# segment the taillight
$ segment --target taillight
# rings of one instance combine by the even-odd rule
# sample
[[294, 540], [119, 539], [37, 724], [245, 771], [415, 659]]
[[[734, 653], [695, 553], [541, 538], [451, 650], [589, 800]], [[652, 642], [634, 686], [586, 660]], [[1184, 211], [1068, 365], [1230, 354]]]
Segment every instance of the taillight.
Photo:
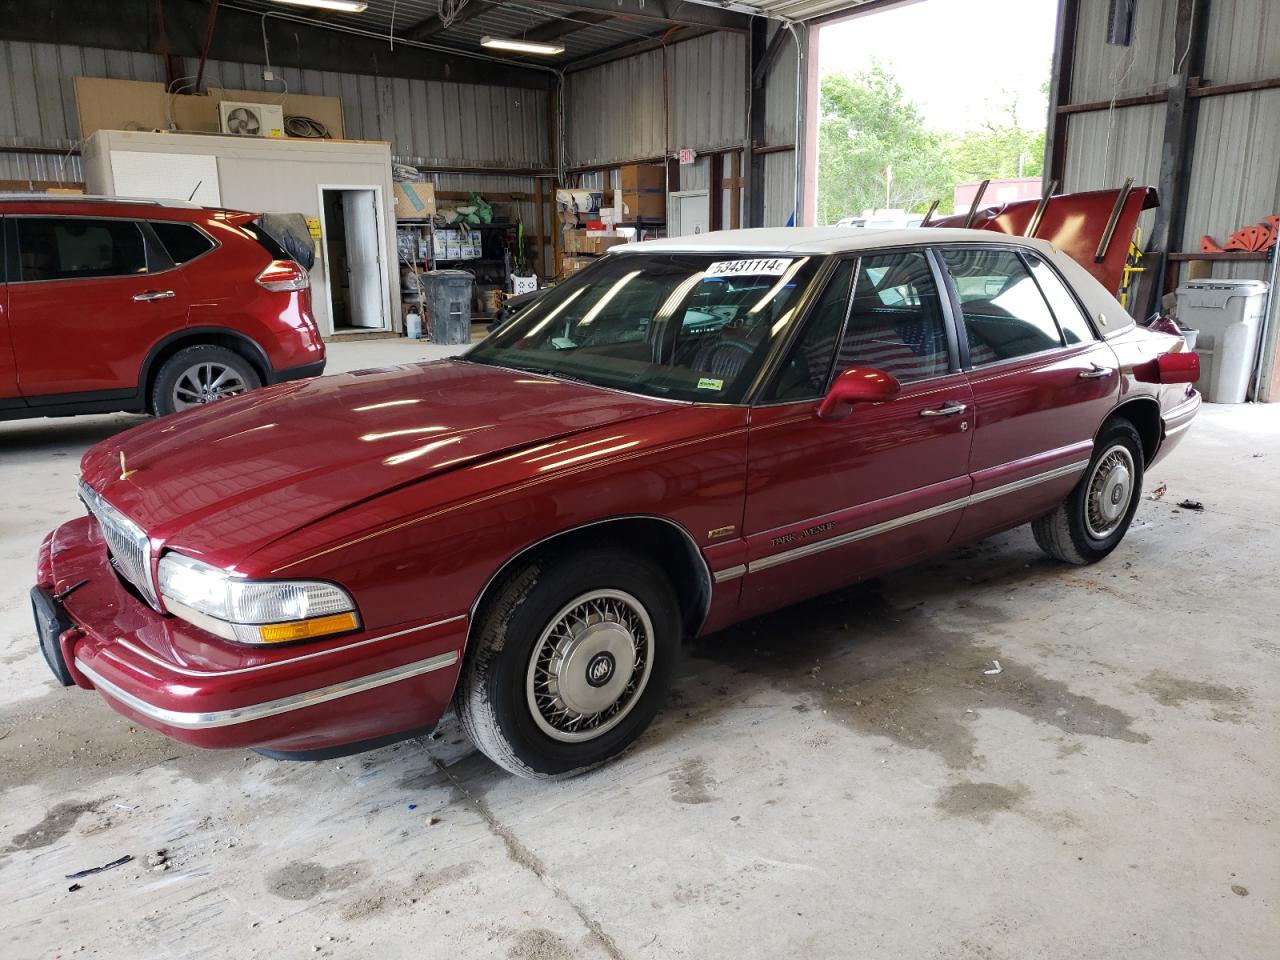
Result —
[[256, 277], [256, 282], [265, 289], [274, 292], [281, 292], [305, 290], [309, 288], [309, 275], [300, 265], [291, 260], [274, 260]]

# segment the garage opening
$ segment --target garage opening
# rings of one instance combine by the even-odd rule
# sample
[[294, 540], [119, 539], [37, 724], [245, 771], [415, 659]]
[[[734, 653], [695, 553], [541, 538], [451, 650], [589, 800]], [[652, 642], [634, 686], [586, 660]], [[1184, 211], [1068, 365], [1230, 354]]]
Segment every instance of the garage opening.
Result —
[[823, 25], [819, 30], [816, 106], [816, 189], [813, 224], [897, 228], [919, 225], [936, 201], [935, 216], [967, 212], [977, 199], [977, 209], [1042, 196], [1046, 117], [1058, 0], [974, 0], [961, 4], [943, 0], [923, 0], [877, 9]]
[[325, 275], [334, 333], [380, 331], [388, 328], [381, 250], [382, 224], [378, 191], [373, 187], [321, 187], [322, 209], [321, 235]]

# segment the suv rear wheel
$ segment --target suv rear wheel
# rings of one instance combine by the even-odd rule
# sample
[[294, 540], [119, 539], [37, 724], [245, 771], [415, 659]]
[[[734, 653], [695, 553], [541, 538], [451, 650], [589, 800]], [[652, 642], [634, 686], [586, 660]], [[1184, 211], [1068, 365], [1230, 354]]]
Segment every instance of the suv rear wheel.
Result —
[[189, 409], [221, 399], [237, 395], [262, 386], [262, 380], [252, 365], [243, 356], [228, 348], [207, 344], [185, 347], [165, 361], [156, 377], [151, 398], [151, 408], [160, 416]]
[[676, 598], [667, 578], [645, 558], [632, 552], [597, 548], [567, 555], [545, 554], [504, 578], [482, 607], [455, 694], [455, 708], [471, 741], [494, 762], [517, 775], [545, 780], [573, 775], [610, 760], [640, 738], [667, 696], [682, 628]]

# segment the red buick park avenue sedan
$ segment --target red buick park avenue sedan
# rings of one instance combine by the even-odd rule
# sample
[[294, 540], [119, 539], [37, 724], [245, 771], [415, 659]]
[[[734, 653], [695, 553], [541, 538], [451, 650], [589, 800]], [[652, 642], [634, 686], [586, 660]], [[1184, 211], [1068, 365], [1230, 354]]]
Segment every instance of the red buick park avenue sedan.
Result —
[[33, 599], [43, 652], [61, 682], [95, 690], [118, 712], [174, 738], [203, 747], [249, 747], [274, 757], [328, 757], [430, 729], [452, 703], [476, 745], [502, 767], [525, 776], [562, 777], [612, 758], [639, 737], [664, 702], [681, 641], [1027, 522], [1048, 554], [1076, 564], [1100, 560], [1119, 544], [1138, 506], [1144, 470], [1179, 442], [1199, 406], [1196, 359], [1179, 338], [1138, 326], [1083, 268], [1045, 242], [962, 230], [867, 231], [791, 229], [715, 233], [617, 248], [458, 358], [283, 384], [134, 428], [88, 451], [79, 488], [89, 515], [62, 525], [42, 544]]

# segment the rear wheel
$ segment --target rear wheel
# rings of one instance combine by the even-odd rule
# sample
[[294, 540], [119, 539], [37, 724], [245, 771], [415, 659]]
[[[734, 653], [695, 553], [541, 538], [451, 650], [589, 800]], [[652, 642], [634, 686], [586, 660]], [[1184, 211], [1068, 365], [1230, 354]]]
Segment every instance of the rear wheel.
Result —
[[617, 756], [643, 733], [666, 698], [681, 630], [677, 601], [667, 579], [643, 557], [629, 552], [594, 549], [566, 556], [546, 555], [505, 577], [482, 607], [455, 695], [455, 708], [470, 739], [494, 762], [517, 775], [543, 779], [558, 778], [584, 771]]
[[1141, 438], [1128, 420], [1117, 419], [1108, 422], [1100, 433], [1089, 465], [1082, 479], [1062, 503], [1050, 514], [1033, 522], [1032, 527], [1038, 545], [1050, 556], [1063, 561], [1078, 564], [1093, 563], [1107, 556], [1122, 540], [1130, 525], [1140, 499], [1144, 468]]
[[227, 348], [208, 344], [185, 347], [165, 361], [157, 375], [152, 394], [152, 408], [158, 416], [193, 408], [255, 389], [262, 385], [262, 380], [252, 365], [241, 355]]

